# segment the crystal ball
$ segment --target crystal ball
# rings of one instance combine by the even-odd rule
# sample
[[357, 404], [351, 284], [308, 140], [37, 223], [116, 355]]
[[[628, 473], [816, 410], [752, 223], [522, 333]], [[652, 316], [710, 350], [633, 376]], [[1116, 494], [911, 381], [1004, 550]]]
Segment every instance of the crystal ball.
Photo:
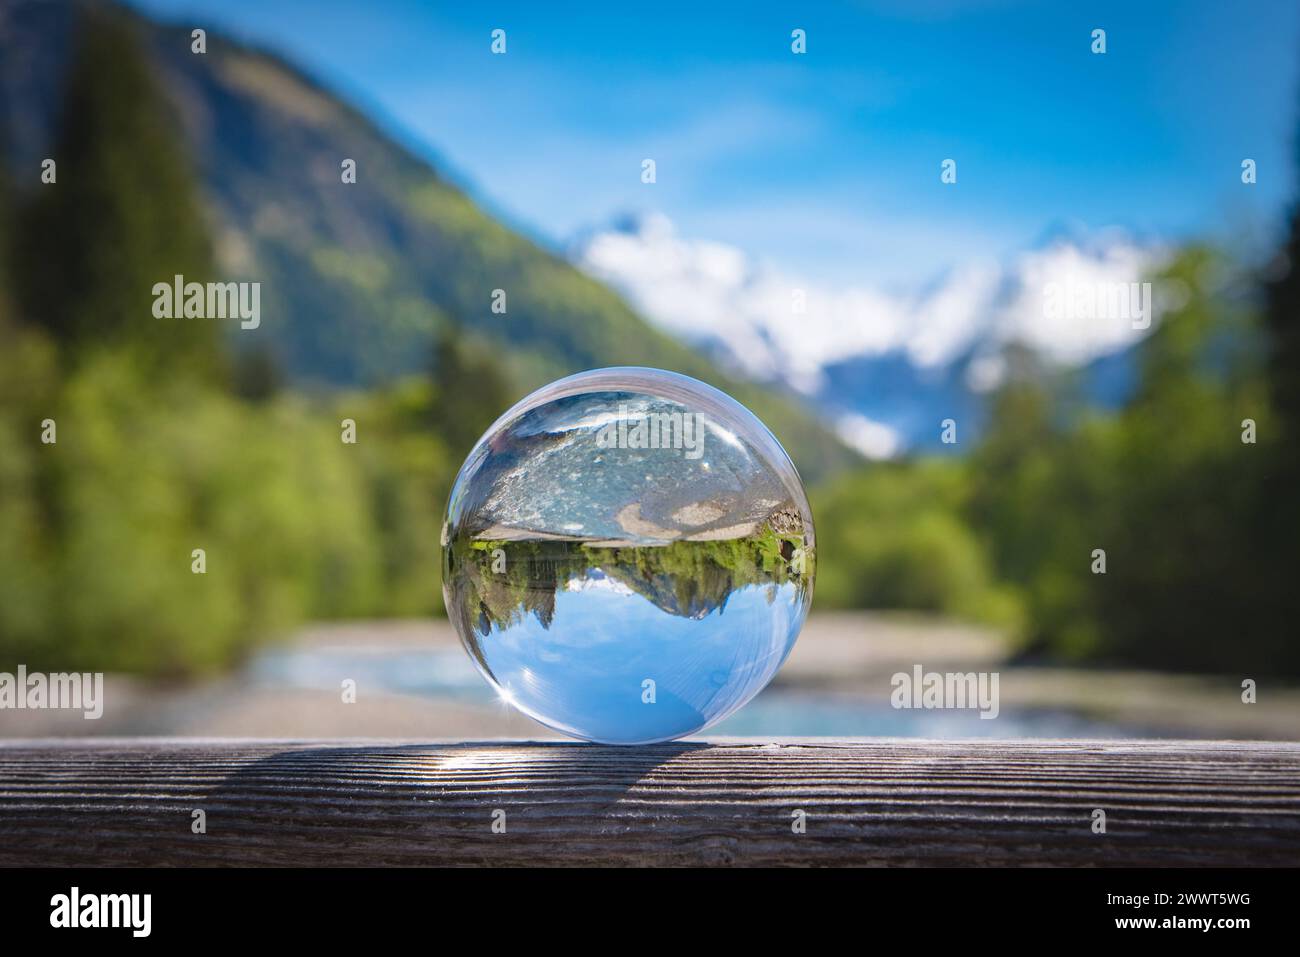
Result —
[[811, 604], [815, 562], [814, 531], [809, 505], [796, 469], [772, 433], [744, 406], [711, 386], [679, 374], [646, 368], [609, 368], [572, 375], [537, 390], [503, 414], [473, 448], [454, 481], [442, 530], [443, 588], [447, 612], [475, 665], [503, 699], [552, 730], [606, 744], [653, 743], [693, 734], [734, 713], [768, 684], [790, 652]]

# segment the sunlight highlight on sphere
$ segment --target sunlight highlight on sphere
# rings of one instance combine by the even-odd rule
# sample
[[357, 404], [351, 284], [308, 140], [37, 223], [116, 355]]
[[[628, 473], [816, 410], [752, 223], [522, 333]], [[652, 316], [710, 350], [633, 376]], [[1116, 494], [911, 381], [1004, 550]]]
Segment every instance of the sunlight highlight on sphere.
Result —
[[772, 679], [792, 648], [811, 602], [816, 557], [812, 517], [800, 478], [779, 443], [753, 414], [722, 392], [688, 377], [648, 368], [611, 368], [574, 375], [541, 388], [505, 413], [475, 446], [455, 479], [443, 528], [443, 590], [448, 613], [473, 661], [506, 702], [553, 729], [584, 739], [622, 745], [670, 740], [700, 731], [738, 710]]

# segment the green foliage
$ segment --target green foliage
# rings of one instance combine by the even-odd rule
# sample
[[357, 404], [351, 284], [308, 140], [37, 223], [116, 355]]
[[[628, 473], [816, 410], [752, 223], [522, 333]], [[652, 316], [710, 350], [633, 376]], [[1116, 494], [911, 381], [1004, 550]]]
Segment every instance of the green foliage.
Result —
[[[1252, 418], [1267, 436], [1272, 417], [1260, 362], [1259, 333], [1250, 309], [1218, 292], [1228, 264], [1208, 250], [1189, 248], [1155, 281], [1184, 290], [1187, 299], [1139, 346], [1140, 386], [1133, 402], [1114, 417], [1060, 415], [1070, 405], [1058, 379], [1021, 363], [992, 403], [990, 429], [971, 462], [972, 492], [967, 516], [987, 543], [999, 577], [1019, 587], [1025, 598], [1031, 645], [1059, 657], [1135, 664], [1166, 669], [1255, 673], [1300, 672], [1300, 656], [1287, 636], [1290, 626], [1288, 572], [1300, 557], [1294, 511], [1268, 495], [1268, 476], [1277, 464], [1277, 442], [1242, 443], [1242, 420]], [[1094, 550], [1105, 551], [1105, 573], [1094, 572]]]
[[[173, 383], [156, 390], [139, 386], [128, 362], [108, 353], [88, 364], [66, 387], [55, 418], [64, 423], [56, 455], [50, 448], [47, 483], [58, 492], [52, 526], [60, 531], [49, 632], [59, 641], [44, 657], [82, 668], [111, 667], [156, 674], [179, 674], [225, 667], [260, 640], [308, 614], [356, 614], [374, 603], [377, 584], [373, 534], [366, 518], [336, 504], [365, 498], [357, 470], [344, 460], [336, 436], [316, 427], [290, 404], [255, 411], [217, 393]], [[206, 574], [192, 571], [193, 549], [205, 550]]]
[[439, 337], [431, 370], [437, 391], [429, 414], [434, 428], [446, 440], [453, 458], [457, 461], [463, 460], [475, 443], [495, 420], [522, 396], [514, 395], [496, 362], [483, 347], [464, 342], [462, 336], [449, 330]]
[[[1285, 444], [1277, 450], [1280, 465], [1285, 465], [1288, 479], [1300, 479], [1300, 200], [1292, 210], [1289, 234], [1279, 257], [1280, 271], [1266, 284], [1264, 320], [1269, 343], [1268, 366], [1271, 398], [1277, 414], [1277, 431], [1285, 437]], [[1300, 166], [1300, 140], [1297, 144], [1297, 166]]]
[[[449, 453], [449, 440], [429, 428], [437, 386], [424, 379], [409, 379], [387, 391], [342, 398], [335, 403], [338, 418], [354, 417], [362, 433], [356, 445], [347, 449], [359, 471], [363, 487], [357, 504], [369, 516], [370, 530], [377, 553], [382, 590], [377, 601], [365, 609], [365, 614], [376, 617], [425, 616], [443, 611], [439, 582], [442, 509], [461, 458]], [[465, 395], [471, 401], [475, 393]]]
[[[101, 351], [59, 384], [51, 348], [38, 335], [27, 334], [0, 361], [0, 570], [0, 659], [52, 668], [113, 669], [172, 676], [219, 670], [305, 618], [432, 614], [437, 606], [438, 503], [448, 479], [440, 441], [407, 427], [404, 393], [428, 388], [415, 383], [384, 396], [339, 402], [358, 418], [362, 437], [355, 446], [340, 442], [339, 418], [290, 394], [255, 405], [186, 381], [144, 382], [133, 359], [119, 352]], [[38, 443], [39, 421], [47, 416], [57, 423], [57, 445]], [[204, 549], [205, 574], [193, 572], [193, 550]]]
[[[108, 669], [171, 677], [217, 671], [307, 618], [430, 614], [437, 610], [438, 522], [451, 471], [445, 441], [432, 430], [437, 397], [426, 379], [367, 394], [310, 399], [282, 388], [277, 360], [259, 339], [230, 363], [216, 322], [157, 319], [151, 311], [151, 286], [178, 271], [195, 280], [209, 280], [206, 232], [183, 153], [129, 28], [116, 12], [88, 11], [68, 85], [58, 148], [58, 181], [35, 188], [16, 214], [26, 241], [6, 274], [22, 278], [19, 318], [0, 311], [0, 666], [23, 662], [38, 668]], [[482, 361], [456, 387], [464, 409], [489, 408], [502, 400], [480, 386], [492, 379]], [[358, 443], [340, 442], [340, 420], [358, 420]], [[7, 204], [0, 205], [0, 239], [12, 234]], [[40, 441], [50, 421], [54, 442]]]
[[0, 134], [0, 344], [6, 341], [14, 334], [11, 295], [9, 279], [12, 274], [12, 253], [11, 236], [12, 204], [7, 173], [2, 160], [4, 144], [3, 136]]
[[50, 332], [73, 360], [88, 348], [129, 345], [151, 371], [213, 374], [221, 353], [214, 345], [221, 330], [210, 321], [159, 320], [152, 313], [154, 285], [180, 274], [193, 281], [207, 281], [212, 273], [207, 230], [171, 112], [159, 94], [130, 22], [113, 8], [86, 7], [63, 96], [58, 138], [52, 153], [58, 162], [56, 183], [41, 185], [21, 218], [15, 275], [24, 316]]
[[[1258, 344], [1260, 337], [1254, 312], [1214, 292], [1224, 264], [1205, 250], [1191, 250], [1177, 260], [1165, 278], [1181, 283], [1189, 298], [1142, 346], [1142, 386], [1135, 401], [1116, 420], [1113, 439], [1091, 465], [1109, 470], [1111, 479], [1106, 504], [1109, 573], [1093, 583], [1091, 608], [1098, 622], [1101, 656], [1166, 667], [1251, 673], [1300, 672], [1300, 651], [1288, 634], [1293, 626], [1290, 580], [1300, 554], [1300, 531], [1291, 506], [1268, 495], [1268, 477], [1277, 467], [1280, 451]], [[1242, 443], [1242, 420], [1252, 417], [1265, 438], [1257, 445]]]
[[1019, 617], [1015, 596], [995, 585], [988, 555], [960, 514], [966, 481], [965, 466], [954, 459], [870, 466], [845, 475], [830, 485], [815, 489], [812, 498], [820, 555], [817, 589], [818, 607], [860, 607], [922, 610], [1015, 626]]
[[[818, 605], [919, 609], [1006, 623], [1028, 650], [1070, 660], [1240, 674], [1300, 674], [1300, 650], [1292, 635], [1298, 607], [1293, 578], [1300, 561], [1300, 522], [1294, 484], [1284, 489], [1276, 483], [1295, 451], [1270, 404], [1269, 371], [1293, 374], [1275, 329], [1286, 321], [1271, 320], [1272, 341], [1263, 337], [1250, 301], [1225, 294], [1232, 271], [1221, 255], [1190, 247], [1153, 281], [1183, 290], [1184, 300], [1137, 349], [1141, 385], [1129, 407], [1106, 417], [1080, 408], [1068, 377], [1043, 367], [1024, 348], [1007, 351], [1007, 379], [990, 402], [988, 427], [967, 461], [909, 462], [865, 468], [816, 491], [813, 498], [822, 558]], [[1242, 443], [1244, 419], [1256, 421], [1258, 444]], [[1105, 573], [1094, 573], [1095, 551], [1105, 551]], [[1288, 394], [1274, 383], [1272, 396]]]
[[1089, 450], [1103, 438], [1104, 427], [1090, 418], [1074, 424], [1058, 415], [1058, 409], [1067, 402], [1064, 384], [1054, 380], [1025, 349], [1008, 349], [1006, 383], [992, 399], [987, 433], [969, 463], [969, 496], [963, 511], [993, 560], [992, 575], [1017, 587], [1030, 631], [1026, 638], [1046, 633], [1058, 636], [1061, 646], [1083, 656], [1096, 644], [1093, 623], [1082, 611], [1088, 557], [1096, 542], [1096, 520], [1107, 513], [1105, 488], [1098, 488], [1108, 474]]
[[[1268, 503], [1266, 520], [1257, 529], [1257, 547], [1270, 558], [1262, 570], [1259, 587], [1272, 597], [1273, 621], [1287, 623], [1279, 629], [1276, 639], [1293, 658], [1299, 654], [1294, 637], [1295, 622], [1300, 621], [1300, 590], [1295, 587], [1296, 570], [1300, 565], [1300, 379], [1300, 200], [1293, 205], [1289, 234], [1277, 260], [1279, 269], [1265, 288], [1264, 326], [1271, 416], [1260, 422], [1262, 442], [1267, 449], [1268, 473], [1262, 477], [1261, 500]], [[1296, 158], [1300, 162], [1300, 141], [1296, 141]]]
[[51, 587], [54, 538], [48, 519], [50, 490], [42, 486], [43, 457], [49, 450], [38, 442], [40, 424], [51, 408], [56, 381], [54, 348], [44, 336], [19, 329], [8, 329], [0, 322], [3, 346], [0, 350], [0, 650], [6, 645], [29, 647], [51, 640], [47, 623], [48, 610], [55, 597]]

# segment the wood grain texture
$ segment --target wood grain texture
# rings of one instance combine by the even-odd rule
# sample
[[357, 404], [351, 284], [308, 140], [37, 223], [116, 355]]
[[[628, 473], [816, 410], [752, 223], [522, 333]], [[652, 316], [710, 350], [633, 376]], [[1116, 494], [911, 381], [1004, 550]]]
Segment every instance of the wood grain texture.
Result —
[[[935, 742], [881, 739], [722, 740], [627, 748], [561, 743], [296, 742], [166, 739], [4, 741], [0, 746], [0, 864], [9, 865], [1089, 865], [1300, 865], [1300, 743], [1091, 741]], [[192, 810], [206, 812], [207, 834], [192, 834]], [[1093, 809], [1106, 810], [1106, 834], [1091, 831]], [[806, 834], [792, 833], [794, 810], [806, 812]], [[506, 834], [492, 833], [496, 809], [505, 811]]]

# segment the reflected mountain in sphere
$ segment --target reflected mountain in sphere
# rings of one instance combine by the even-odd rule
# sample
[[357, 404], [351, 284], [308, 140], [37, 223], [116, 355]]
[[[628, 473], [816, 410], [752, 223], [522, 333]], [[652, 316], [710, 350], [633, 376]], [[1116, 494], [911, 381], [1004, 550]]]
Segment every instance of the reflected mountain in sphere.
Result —
[[753, 414], [717, 390], [684, 376], [648, 369], [605, 369], [565, 378], [531, 395], [500, 418], [472, 451], [454, 483], [443, 533], [444, 595], [450, 617], [478, 667], [507, 701], [548, 726], [574, 736], [607, 743], [647, 743], [689, 735], [733, 713], [770, 681], [792, 648], [811, 601], [815, 551], [811, 516], [800, 480], [784, 451]]

